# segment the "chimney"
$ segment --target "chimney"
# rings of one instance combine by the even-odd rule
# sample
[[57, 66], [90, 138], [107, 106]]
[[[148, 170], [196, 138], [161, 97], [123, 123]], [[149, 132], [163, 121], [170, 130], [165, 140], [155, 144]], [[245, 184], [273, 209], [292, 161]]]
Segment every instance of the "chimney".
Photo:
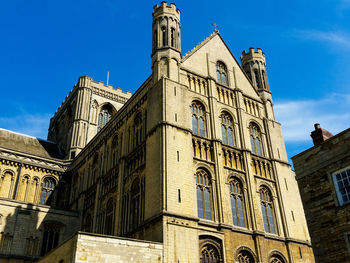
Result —
[[326, 130], [321, 128], [319, 123], [315, 123], [317, 124], [314, 124], [315, 130], [311, 132], [311, 136], [313, 140], [314, 146], [318, 146], [319, 145], [326, 140], [333, 136], [330, 132]]

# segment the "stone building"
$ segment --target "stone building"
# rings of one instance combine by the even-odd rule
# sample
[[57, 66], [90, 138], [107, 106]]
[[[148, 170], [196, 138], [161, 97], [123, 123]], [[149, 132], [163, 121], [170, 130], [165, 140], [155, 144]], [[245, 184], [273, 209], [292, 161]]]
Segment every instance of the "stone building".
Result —
[[[272, 97], [267, 78], [265, 56], [261, 49], [252, 48], [242, 53], [240, 65], [227, 46], [218, 31], [214, 32], [190, 52], [181, 56], [181, 41], [180, 10], [174, 5], [163, 2], [153, 8], [151, 65], [152, 73], [133, 95], [93, 81], [90, 77], [82, 77], [51, 120], [48, 139], [53, 142], [42, 141], [5, 131], [4, 140], [12, 136], [18, 145], [24, 147], [20, 140], [30, 140], [33, 148], [10, 149], [25, 155], [4, 156], [1, 166], [2, 184], [11, 194], [0, 195], [3, 203], [20, 204], [32, 210], [47, 210], [34, 230], [29, 224], [34, 220], [23, 221], [21, 234], [16, 228], [3, 234], [27, 236], [31, 230], [37, 239], [35, 257], [26, 256], [23, 243], [15, 252], [4, 253], [2, 257], [35, 260], [39, 255], [48, 254], [39, 262], [108, 262], [112, 260], [129, 261], [117, 251], [125, 251], [131, 262], [161, 262], [266, 262], [271, 263], [314, 262], [309, 236], [295, 176], [288, 161], [280, 125], [274, 118]], [[36, 169], [27, 181], [18, 166], [26, 165], [30, 158], [24, 156], [33, 156], [32, 167]], [[37, 192], [35, 200], [30, 194], [16, 194], [21, 188], [9, 181], [21, 182]], [[12, 216], [19, 212], [8, 212], [4, 204], [0, 203], [3, 213]], [[68, 234], [73, 235], [78, 231], [84, 231], [64, 242]], [[38, 184], [32, 180], [39, 173]], [[53, 156], [54, 149], [61, 155]]]
[[296, 173], [296, 178], [298, 182], [313, 246], [314, 254], [317, 262], [327, 263], [340, 262], [350, 262], [350, 155], [350, 128], [334, 136], [327, 131], [321, 128], [319, 124], [315, 124], [315, 130], [310, 134], [315, 145], [292, 158]]

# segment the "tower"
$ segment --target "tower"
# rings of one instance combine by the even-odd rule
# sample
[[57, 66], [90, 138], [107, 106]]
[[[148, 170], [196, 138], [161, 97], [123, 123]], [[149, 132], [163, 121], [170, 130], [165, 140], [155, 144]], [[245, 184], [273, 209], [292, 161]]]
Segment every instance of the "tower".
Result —
[[261, 48], [257, 48], [256, 52], [254, 47], [250, 47], [248, 53], [244, 50], [240, 58], [242, 67], [244, 71], [247, 75], [258, 92], [261, 98], [265, 101], [267, 114], [268, 119], [275, 120], [273, 108], [272, 96], [270, 90], [267, 76], [266, 71], [266, 65], [265, 54], [263, 53]]
[[250, 47], [248, 53], [246, 53], [245, 49], [242, 53], [241, 58], [240, 56], [243, 69], [248, 76], [249, 78], [252, 82], [255, 88], [256, 88], [260, 91], [262, 90], [269, 91], [269, 86], [267, 78], [266, 70], [266, 66], [265, 55], [260, 48], [257, 48], [257, 52], [253, 47]]
[[171, 3], [169, 7], [166, 2], [163, 1], [160, 6], [155, 5], [153, 9], [152, 38], [152, 66], [154, 83], [163, 76], [167, 77], [176, 81], [178, 80], [179, 70], [179, 65], [181, 58], [181, 41], [180, 37], [181, 33], [180, 24], [180, 10], [176, 8], [176, 4]]

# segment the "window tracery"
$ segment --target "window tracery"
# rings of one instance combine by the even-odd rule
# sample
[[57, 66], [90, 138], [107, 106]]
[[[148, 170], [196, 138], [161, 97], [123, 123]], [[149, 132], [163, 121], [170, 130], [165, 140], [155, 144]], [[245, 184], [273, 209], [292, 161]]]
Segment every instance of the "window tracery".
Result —
[[263, 156], [262, 143], [262, 138], [260, 130], [258, 126], [254, 123], [250, 123], [249, 128], [250, 137], [251, 147], [253, 153], [258, 155]]
[[244, 202], [243, 189], [242, 185], [237, 179], [233, 178], [230, 182], [230, 197], [232, 214], [233, 224], [236, 226], [245, 227], [245, 215]]
[[228, 85], [227, 76], [227, 70], [225, 64], [222, 62], [218, 61], [216, 65], [217, 79], [217, 80], [219, 84]]
[[193, 134], [205, 137], [206, 133], [205, 126], [205, 109], [204, 107], [201, 103], [194, 101], [191, 106], [192, 114], [192, 128]]
[[45, 178], [42, 185], [42, 189], [40, 197], [40, 204], [51, 205], [52, 201], [52, 195], [56, 185], [56, 181], [52, 178], [49, 177]]
[[246, 250], [242, 250], [242, 252], [241, 250], [237, 257], [237, 262], [240, 263], [255, 263], [254, 257], [253, 256], [250, 252]]
[[41, 252], [41, 256], [45, 255], [47, 253], [53, 249], [57, 247], [59, 240], [60, 231], [61, 225], [58, 223], [46, 223], [44, 226], [44, 230], [42, 243]]
[[260, 195], [261, 205], [261, 207], [263, 218], [265, 232], [276, 234], [275, 223], [273, 208], [273, 202], [271, 194], [269, 190], [265, 187], [261, 187], [259, 191]]
[[212, 220], [212, 188], [209, 174], [204, 170], [201, 169], [197, 171], [196, 176], [197, 201], [198, 217], [203, 219]]
[[106, 106], [102, 108], [98, 116], [98, 125], [97, 130], [98, 132], [107, 124], [111, 117], [112, 113], [111, 109], [110, 109]]
[[220, 254], [217, 248], [211, 244], [206, 244], [201, 248], [200, 261], [202, 263], [218, 263], [222, 262]]
[[221, 121], [222, 137], [222, 139], [223, 143], [231, 146], [235, 146], [234, 126], [233, 119], [228, 113], [224, 112], [225, 113], [222, 113], [220, 117]]

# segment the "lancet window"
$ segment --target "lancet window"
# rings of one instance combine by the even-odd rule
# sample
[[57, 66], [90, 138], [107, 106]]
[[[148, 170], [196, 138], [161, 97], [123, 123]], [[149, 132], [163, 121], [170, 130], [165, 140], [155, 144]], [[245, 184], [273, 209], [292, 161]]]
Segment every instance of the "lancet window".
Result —
[[47, 253], [53, 249], [57, 247], [59, 240], [60, 228], [62, 227], [57, 223], [58, 224], [53, 223], [49, 223], [44, 225], [44, 230], [42, 243], [41, 252], [41, 256], [45, 255]]
[[262, 136], [259, 127], [254, 123], [250, 123], [249, 127], [250, 139], [251, 145], [251, 149], [253, 153], [261, 156], [263, 155], [262, 144]]
[[271, 193], [266, 187], [261, 187], [259, 191], [260, 195], [261, 205], [262, 214], [263, 218], [265, 232], [276, 234], [275, 223], [274, 210], [273, 205], [273, 201]]
[[225, 64], [222, 62], [218, 61], [216, 65], [217, 79], [217, 80], [219, 84], [228, 85], [227, 76], [227, 70]]
[[114, 230], [114, 226], [115, 208], [115, 204], [112, 198], [110, 198], [107, 203], [106, 208], [105, 228], [105, 229], [104, 233], [108, 235], [113, 235]]
[[230, 181], [230, 195], [231, 207], [233, 223], [236, 226], [245, 227], [245, 215], [244, 202], [243, 189], [242, 184], [235, 178]]
[[40, 197], [40, 204], [44, 204], [49, 205], [52, 203], [53, 192], [55, 188], [56, 184], [55, 180], [52, 178], [49, 177], [45, 178], [42, 185], [42, 189]]
[[208, 174], [205, 170], [201, 169], [196, 172], [197, 201], [198, 217], [203, 219], [212, 220], [212, 186], [209, 174]]
[[221, 121], [222, 137], [222, 139], [223, 143], [228, 145], [233, 146], [235, 145], [234, 130], [234, 126], [233, 119], [229, 114], [224, 112], [225, 113], [222, 113], [220, 117]]
[[98, 116], [98, 126], [97, 131], [99, 132], [107, 123], [110, 119], [112, 114], [111, 108], [110, 110], [108, 106], [106, 106], [102, 108], [101, 111]]
[[204, 107], [201, 103], [194, 101], [191, 106], [192, 112], [192, 128], [193, 134], [205, 137], [206, 133], [205, 124], [205, 109]]

